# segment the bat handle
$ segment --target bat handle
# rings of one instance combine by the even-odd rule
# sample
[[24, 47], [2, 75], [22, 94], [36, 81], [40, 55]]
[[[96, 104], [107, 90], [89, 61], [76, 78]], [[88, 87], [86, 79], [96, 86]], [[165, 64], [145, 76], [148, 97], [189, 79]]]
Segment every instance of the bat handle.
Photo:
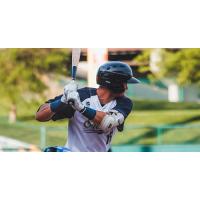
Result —
[[[73, 99], [69, 99], [68, 102], [68, 104], [72, 106], [73, 104], [74, 106], [74, 100]], [[72, 81], [75, 82], [75, 78], [72, 78]]]
[[72, 80], [75, 80], [76, 78], [77, 66], [73, 66], [72, 69]]
[[68, 104], [72, 106], [73, 104], [74, 106], [74, 100], [72, 99], [71, 98], [68, 102]]

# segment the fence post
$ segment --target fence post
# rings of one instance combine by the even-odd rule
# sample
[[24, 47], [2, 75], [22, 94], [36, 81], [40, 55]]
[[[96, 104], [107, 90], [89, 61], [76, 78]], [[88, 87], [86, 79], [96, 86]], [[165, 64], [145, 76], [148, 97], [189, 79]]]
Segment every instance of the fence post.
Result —
[[157, 127], [156, 129], [157, 135], [157, 144], [160, 145], [162, 144], [162, 128], [161, 127]]
[[46, 145], [46, 127], [45, 126], [41, 126], [40, 129], [40, 148], [43, 149]]

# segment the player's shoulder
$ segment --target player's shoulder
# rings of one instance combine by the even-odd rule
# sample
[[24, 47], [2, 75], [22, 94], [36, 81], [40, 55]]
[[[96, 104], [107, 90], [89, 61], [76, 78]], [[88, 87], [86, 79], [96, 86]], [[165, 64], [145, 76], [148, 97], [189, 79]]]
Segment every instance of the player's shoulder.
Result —
[[83, 101], [86, 99], [91, 98], [89, 97], [97, 95], [96, 89], [97, 90], [96, 88], [86, 87], [82, 88], [81, 88], [77, 90], [78, 94], [79, 92], [80, 100]]
[[130, 98], [129, 98], [126, 96], [119, 96], [121, 97], [117, 97], [116, 100], [116, 107], [115, 105], [114, 110], [116, 110], [123, 114], [125, 118], [127, 117], [133, 108], [133, 103]]
[[124, 95], [123, 96], [117, 97], [116, 100], [117, 104], [124, 104], [128, 105], [132, 107], [133, 105], [133, 104], [132, 100], [128, 97]]

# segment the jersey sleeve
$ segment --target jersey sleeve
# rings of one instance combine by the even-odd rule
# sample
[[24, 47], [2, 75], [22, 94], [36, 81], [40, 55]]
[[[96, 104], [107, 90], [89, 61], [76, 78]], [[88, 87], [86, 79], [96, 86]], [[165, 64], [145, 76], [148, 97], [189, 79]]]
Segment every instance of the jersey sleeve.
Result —
[[[75, 111], [71, 106], [66, 104], [67, 105], [64, 105], [63, 109], [57, 112], [52, 116], [52, 120], [54, 121], [63, 119], [68, 118], [74, 117], [73, 116], [75, 112]], [[58, 96], [53, 99], [51, 99], [45, 102], [46, 103], [51, 103], [59, 99], [61, 99], [62, 95]]]
[[79, 94], [81, 102], [82, 102], [86, 99], [90, 98], [91, 96], [96, 95], [96, 88], [93, 88], [86, 87], [82, 88], [77, 90], [77, 91]]
[[[116, 105], [113, 109], [121, 113], [121, 115], [122, 113], [125, 119], [126, 119], [130, 113], [133, 107], [133, 105], [132, 101], [128, 98], [124, 96], [122, 97], [120, 97], [116, 99], [117, 104]], [[122, 124], [117, 127], [118, 131], [121, 131], [119, 132], [123, 131], [124, 127], [124, 123]]]
[[133, 107], [133, 105], [132, 101], [128, 98], [124, 96], [122, 97], [120, 97], [116, 99], [116, 106], [112, 109], [116, 110], [122, 114], [123, 114], [124, 118], [128, 118], [127, 117], [131, 111]]

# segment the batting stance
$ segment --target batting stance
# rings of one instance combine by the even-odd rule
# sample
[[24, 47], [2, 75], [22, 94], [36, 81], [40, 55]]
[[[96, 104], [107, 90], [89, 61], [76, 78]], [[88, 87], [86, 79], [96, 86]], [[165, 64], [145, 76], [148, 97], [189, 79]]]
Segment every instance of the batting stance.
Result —
[[[52, 120], [54, 121], [66, 118], [69, 118], [68, 135], [68, 139], [63, 151], [75, 151], [88, 152], [86, 151], [95, 152], [105, 152], [109, 150], [113, 135], [118, 131], [123, 131], [124, 124], [125, 120], [131, 111], [132, 109], [132, 101], [123, 94], [127, 88], [127, 83], [139, 83], [139, 80], [133, 77], [132, 71], [129, 65], [121, 62], [108, 62], [99, 67], [97, 75], [97, 84], [100, 85], [98, 89], [86, 87], [81, 89], [77, 89], [77, 84], [73, 81], [65, 86], [63, 94], [47, 101], [45, 104], [40, 107], [36, 114], [36, 119], [42, 122]], [[51, 147], [46, 149], [46, 151], [57, 151], [58, 147]], [[69, 106], [69, 100], [73, 100], [74, 104]]]

